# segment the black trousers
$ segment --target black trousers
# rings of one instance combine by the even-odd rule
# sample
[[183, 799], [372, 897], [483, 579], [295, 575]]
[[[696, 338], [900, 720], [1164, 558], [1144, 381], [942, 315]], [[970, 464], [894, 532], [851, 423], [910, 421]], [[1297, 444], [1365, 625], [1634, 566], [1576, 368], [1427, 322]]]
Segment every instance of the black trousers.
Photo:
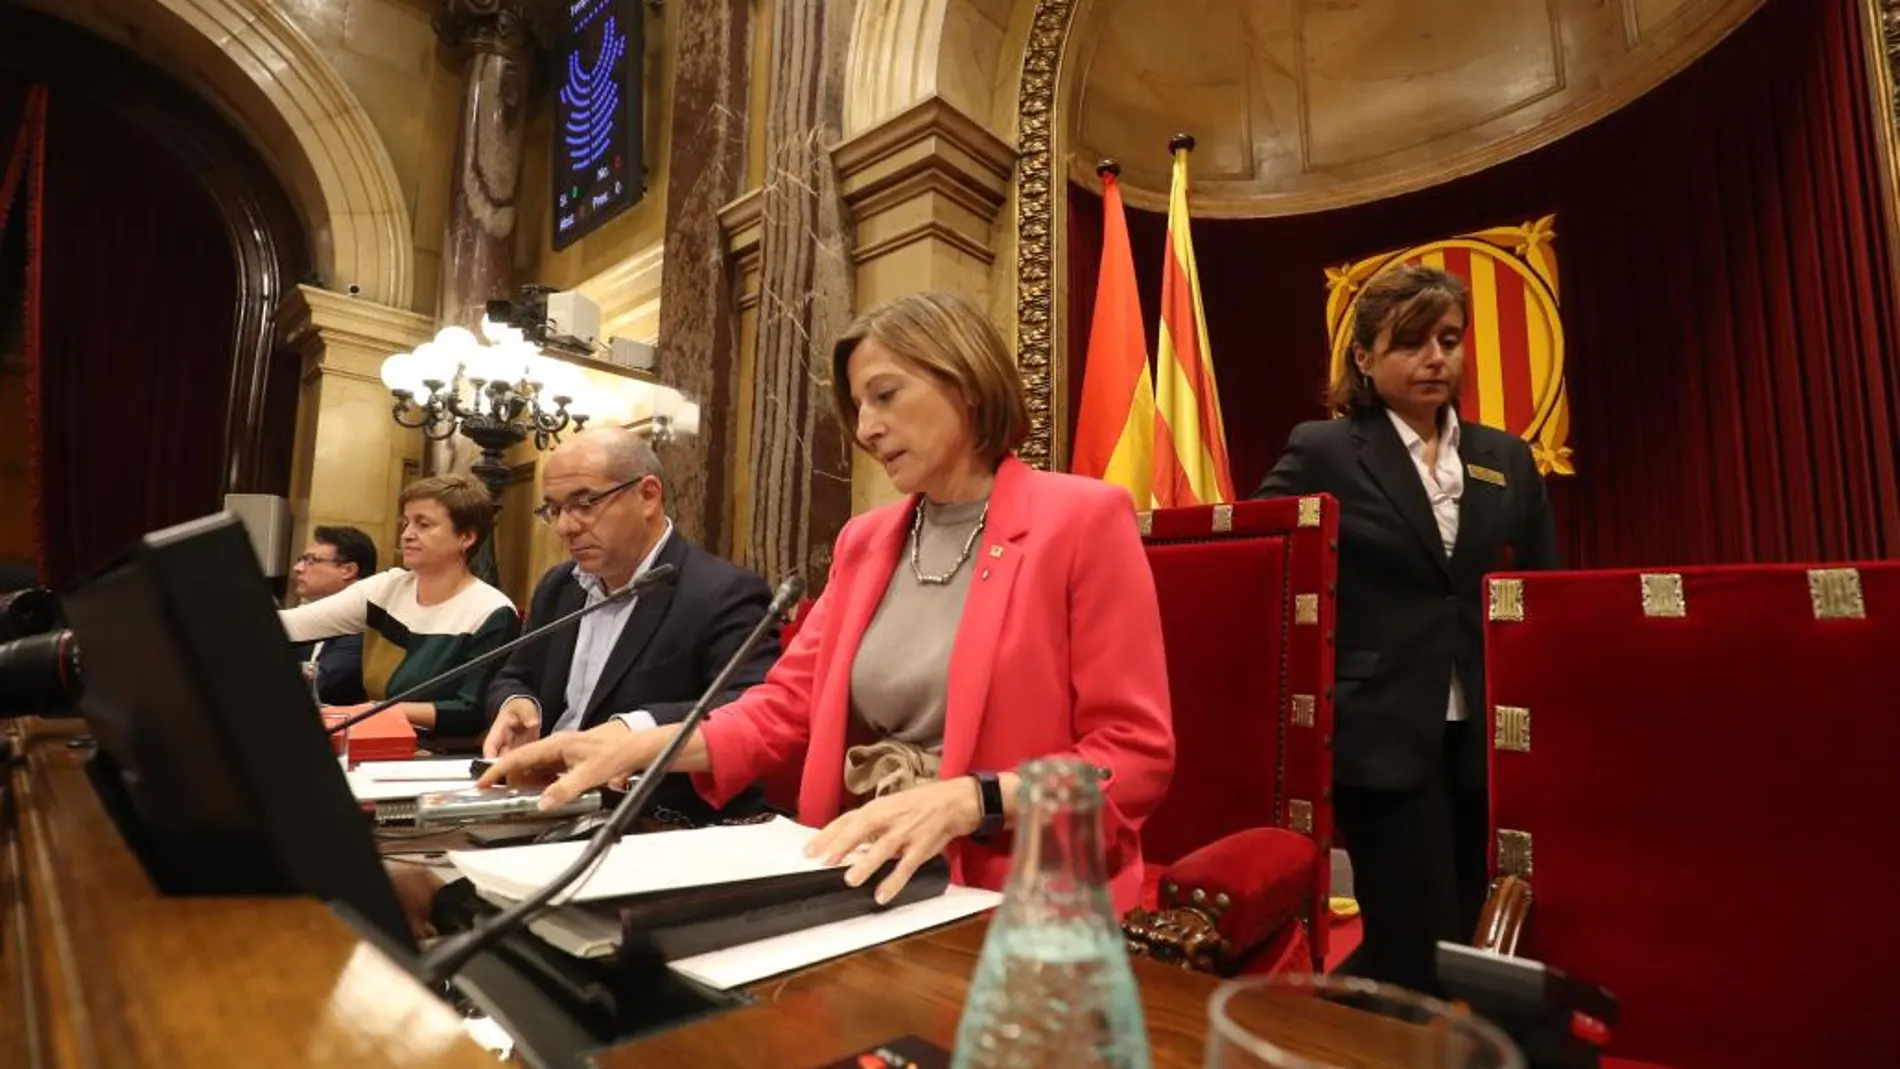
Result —
[[1376, 790], [1336, 784], [1335, 813], [1352, 866], [1354, 893], [1361, 911], [1365, 938], [1340, 971], [1436, 995], [1435, 944], [1441, 940], [1470, 944], [1486, 895], [1487, 798], [1483, 789], [1452, 773], [1456, 758], [1466, 747], [1465, 733], [1484, 730], [1481, 722], [1465, 721], [1446, 723], [1445, 758], [1425, 784], [1411, 790]]

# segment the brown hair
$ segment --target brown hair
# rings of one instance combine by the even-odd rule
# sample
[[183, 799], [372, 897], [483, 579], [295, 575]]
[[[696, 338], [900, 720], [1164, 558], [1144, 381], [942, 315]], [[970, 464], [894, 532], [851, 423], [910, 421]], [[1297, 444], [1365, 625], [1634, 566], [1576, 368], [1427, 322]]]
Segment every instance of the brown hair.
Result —
[[832, 392], [835, 414], [856, 445], [858, 406], [851, 394], [848, 372], [849, 358], [863, 341], [874, 340], [893, 354], [957, 390], [970, 402], [976, 451], [992, 465], [997, 464], [1026, 438], [1029, 427], [1028, 411], [1018, 367], [1003, 338], [986, 314], [974, 302], [950, 292], [918, 293], [892, 301], [861, 316], [835, 342], [832, 357]]
[[1390, 325], [1392, 346], [1406, 349], [1422, 344], [1434, 325], [1454, 305], [1462, 310], [1468, 325], [1471, 316], [1469, 292], [1460, 279], [1441, 269], [1419, 264], [1404, 264], [1379, 273], [1354, 301], [1351, 328], [1351, 343], [1327, 392], [1327, 403], [1336, 410], [1356, 412], [1384, 408], [1369, 377], [1359, 370], [1352, 349], [1373, 353], [1381, 330]]
[[399, 510], [416, 500], [439, 502], [448, 513], [454, 533], [475, 532], [475, 540], [465, 552], [465, 559], [472, 559], [474, 552], [488, 536], [494, 521], [494, 502], [485, 486], [469, 476], [455, 474], [424, 478], [408, 484], [399, 495]]

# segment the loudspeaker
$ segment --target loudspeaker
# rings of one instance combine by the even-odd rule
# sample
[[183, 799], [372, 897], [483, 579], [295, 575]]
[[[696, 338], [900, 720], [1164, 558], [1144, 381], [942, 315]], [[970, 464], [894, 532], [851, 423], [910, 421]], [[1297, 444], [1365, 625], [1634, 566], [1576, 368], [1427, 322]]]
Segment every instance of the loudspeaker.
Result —
[[242, 521], [263, 574], [272, 579], [287, 575], [290, 526], [287, 499], [276, 495], [258, 494], [226, 494], [223, 507]]

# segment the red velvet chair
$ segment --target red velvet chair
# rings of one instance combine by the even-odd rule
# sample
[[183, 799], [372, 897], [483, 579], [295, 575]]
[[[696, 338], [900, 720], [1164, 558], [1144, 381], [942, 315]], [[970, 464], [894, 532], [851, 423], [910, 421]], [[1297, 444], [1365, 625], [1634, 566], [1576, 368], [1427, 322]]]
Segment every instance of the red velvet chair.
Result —
[[1215, 972], [1321, 971], [1326, 954], [1332, 834], [1331, 771], [1333, 636], [1337, 566], [1337, 504], [1329, 495], [1155, 511], [1143, 516], [1144, 535], [1162, 610], [1177, 749], [1176, 766], [1168, 797], [1143, 827], [1143, 850], [1156, 886], [1155, 900], [1123, 921], [1133, 950]]
[[1814, 568], [1778, 565], [1492, 576], [1486, 627], [1495, 890], [1478, 940], [1606, 986], [1621, 1002], [1609, 1053], [1689, 1069], [1778, 1069], [1798, 1065], [1900, 1065], [1900, 1013], [1894, 1012], [1900, 947], [1900, 694], [1890, 673], [1900, 654], [1900, 562]]

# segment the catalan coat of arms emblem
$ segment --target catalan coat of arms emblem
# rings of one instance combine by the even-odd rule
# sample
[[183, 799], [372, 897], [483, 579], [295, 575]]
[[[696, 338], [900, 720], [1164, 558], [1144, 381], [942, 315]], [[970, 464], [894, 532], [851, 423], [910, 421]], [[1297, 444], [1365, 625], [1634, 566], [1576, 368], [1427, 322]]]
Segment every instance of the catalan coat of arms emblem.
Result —
[[1327, 319], [1331, 348], [1331, 371], [1337, 373], [1348, 352], [1350, 315], [1358, 293], [1382, 271], [1401, 264], [1420, 263], [1442, 268], [1465, 282], [1471, 293], [1472, 317], [1465, 343], [1465, 373], [1459, 400], [1460, 415], [1526, 439], [1542, 474], [1575, 474], [1568, 438], [1570, 421], [1565, 376], [1564, 337], [1559, 309], [1557, 268], [1554, 252], [1555, 216], [1547, 216], [1520, 225], [1487, 229], [1384, 253], [1327, 270]]

